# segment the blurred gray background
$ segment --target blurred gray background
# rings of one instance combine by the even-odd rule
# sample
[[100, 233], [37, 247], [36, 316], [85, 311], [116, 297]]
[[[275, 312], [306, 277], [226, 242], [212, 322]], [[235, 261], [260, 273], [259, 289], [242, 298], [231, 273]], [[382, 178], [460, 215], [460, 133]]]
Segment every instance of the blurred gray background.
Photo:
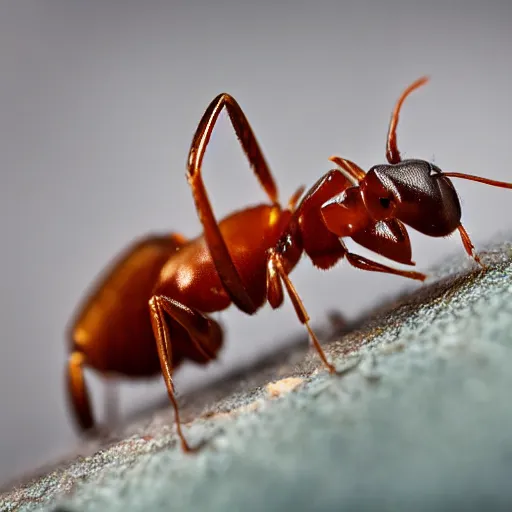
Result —
[[[65, 327], [84, 290], [113, 255], [135, 237], [151, 231], [177, 230], [193, 237], [200, 227], [184, 175], [190, 141], [199, 119], [210, 100], [221, 91], [231, 92], [243, 106], [277, 178], [283, 201], [301, 184], [310, 185], [331, 167], [326, 158], [336, 152], [366, 167], [383, 162], [387, 125], [393, 104], [405, 86], [423, 74], [431, 75], [431, 84], [415, 93], [405, 105], [399, 129], [399, 144], [404, 156], [432, 159], [445, 170], [482, 174], [496, 179], [511, 180], [512, 3], [507, 0], [428, 1], [246, 1], [3, 0], [0, 5], [0, 194], [2, 249], [1, 253], [0, 432], [0, 483], [68, 453], [78, 443], [67, 416], [62, 374], [66, 358]], [[400, 289], [417, 286], [399, 278], [362, 272], [341, 264], [329, 273], [316, 271], [306, 258], [291, 275], [318, 330], [327, 324], [327, 312], [338, 308], [349, 320]], [[220, 361], [205, 369], [183, 368], [176, 382], [181, 391], [264, 354], [303, 332], [289, 303], [276, 312], [267, 307], [252, 318], [232, 309], [217, 316], [228, 328], [227, 346]], [[228, 121], [224, 117], [214, 135], [205, 162], [205, 177], [218, 215], [265, 199], [242, 155]], [[477, 245], [512, 227], [512, 193], [457, 180], [464, 210], [463, 221]], [[421, 270], [462, 248], [458, 238], [434, 240], [411, 233], [414, 256]], [[166, 397], [160, 380], [147, 384], [122, 384], [121, 396], [124, 413]], [[104, 387], [94, 374], [90, 376], [96, 408], [101, 415]]]

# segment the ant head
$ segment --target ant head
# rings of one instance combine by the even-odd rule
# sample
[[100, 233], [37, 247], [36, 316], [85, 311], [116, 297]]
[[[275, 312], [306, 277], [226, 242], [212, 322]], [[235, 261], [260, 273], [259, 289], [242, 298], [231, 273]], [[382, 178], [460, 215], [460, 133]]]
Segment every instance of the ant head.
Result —
[[370, 216], [376, 221], [385, 220], [395, 218], [424, 234], [435, 237], [448, 235], [455, 230], [460, 223], [461, 213], [461, 207], [455, 190], [451, 182], [437, 166], [422, 160], [404, 160], [397, 164], [387, 165], [379, 165], [371, 168], [359, 185], [365, 206]]
[[383, 221], [388, 229], [393, 228], [398, 234], [401, 228], [400, 224], [392, 224], [395, 219], [428, 236], [437, 237], [447, 236], [460, 227], [461, 207], [455, 188], [449, 178], [461, 178], [503, 188], [512, 189], [512, 183], [503, 182], [472, 175], [455, 172], [443, 172], [436, 166], [424, 160], [402, 160], [397, 145], [396, 131], [402, 104], [411, 92], [428, 82], [428, 77], [421, 77], [406, 88], [395, 105], [389, 126], [386, 150], [386, 157], [389, 164], [375, 166], [366, 173], [354, 163], [340, 157], [334, 156], [329, 159], [337, 164], [357, 185], [333, 196], [322, 205], [321, 212], [324, 223], [331, 232], [341, 236], [352, 236], [373, 226], [379, 227]]

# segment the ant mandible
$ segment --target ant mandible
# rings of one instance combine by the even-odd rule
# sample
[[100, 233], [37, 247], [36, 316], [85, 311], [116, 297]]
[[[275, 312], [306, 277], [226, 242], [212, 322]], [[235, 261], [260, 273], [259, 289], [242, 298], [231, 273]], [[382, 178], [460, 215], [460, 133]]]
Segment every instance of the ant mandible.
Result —
[[[67, 368], [67, 386], [75, 419], [82, 431], [91, 430], [95, 425], [83, 372], [86, 366], [102, 374], [114, 374], [132, 377], [149, 377], [162, 373], [174, 411], [177, 431], [184, 451], [192, 450], [184, 437], [172, 377], [174, 371], [186, 360], [205, 365], [216, 358], [223, 341], [222, 328], [207, 314], [225, 309], [232, 303], [247, 314], [253, 314], [267, 302], [275, 309], [283, 303], [285, 289], [301, 323], [305, 325], [312, 343], [329, 372], [335, 372], [310, 326], [308, 314], [289, 276], [304, 252], [319, 269], [329, 269], [344, 257], [352, 266], [365, 270], [388, 273], [423, 281], [425, 274], [393, 268], [348, 251], [341, 238], [349, 237], [362, 246], [398, 263], [413, 265], [407, 225], [429, 236], [442, 237], [459, 230], [465, 250], [479, 263], [472, 243], [461, 223], [461, 207], [450, 177], [464, 178], [499, 187], [512, 188], [510, 184], [458, 173], [445, 173], [431, 163], [421, 160], [402, 160], [397, 146], [396, 131], [400, 110], [406, 97], [428, 80], [423, 76], [403, 92], [394, 109], [389, 127], [386, 156], [389, 164], [374, 166], [366, 173], [351, 161], [338, 157], [330, 157], [341, 169], [332, 169], [315, 183], [299, 202], [305, 189], [301, 187], [291, 197], [286, 208], [281, 206], [273, 177], [247, 119], [235, 99], [228, 94], [220, 94], [208, 106], [194, 135], [189, 153], [187, 176], [204, 233], [191, 241], [176, 233], [147, 236], [126, 249], [106, 271], [80, 308], [69, 333], [70, 353]], [[255, 174], [270, 202], [239, 210], [218, 222], [214, 216], [201, 174], [202, 159], [222, 108], [226, 109], [237, 136]]]

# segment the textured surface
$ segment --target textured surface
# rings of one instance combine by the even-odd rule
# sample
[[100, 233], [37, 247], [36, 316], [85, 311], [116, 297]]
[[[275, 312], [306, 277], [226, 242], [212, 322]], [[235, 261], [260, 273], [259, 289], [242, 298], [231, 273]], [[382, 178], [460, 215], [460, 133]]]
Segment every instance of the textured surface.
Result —
[[185, 456], [177, 449], [167, 407], [132, 425], [121, 437], [128, 436], [98, 451], [93, 443], [83, 449], [93, 454], [66, 465], [0, 498], [0, 510], [136, 511], [185, 510], [253, 511], [310, 510], [454, 510], [456, 505], [466, 510], [510, 510], [512, 506], [512, 410], [510, 396], [512, 385], [512, 245], [504, 244], [490, 248], [482, 257], [488, 268], [485, 272], [457, 259], [434, 271], [432, 279], [416, 293], [376, 313], [326, 348], [343, 374], [332, 378], [323, 371], [314, 353], [305, 354], [304, 347], [291, 349], [279, 362], [253, 371], [248, 378], [237, 378], [199, 397], [188, 397], [187, 416], [203, 414], [185, 428], [191, 442], [209, 441], [207, 447], [195, 457]]
[[[134, 237], [170, 230], [195, 238], [202, 231], [185, 173], [188, 149], [201, 114], [216, 94], [225, 91], [234, 95], [250, 121], [277, 182], [283, 203], [301, 185], [311, 186], [334, 165], [326, 159], [334, 153], [350, 159], [366, 169], [385, 161], [385, 138], [391, 110], [403, 87], [427, 73], [432, 83], [406, 101], [397, 136], [404, 157], [431, 160], [446, 171], [470, 172], [499, 180], [511, 181], [512, 101], [512, 1], [508, 0], [56, 0], [0, 0], [0, 232], [2, 236], [0, 306], [0, 486], [48, 460], [54, 454], [67, 454], [77, 442], [66, 409], [62, 372], [67, 359], [64, 331], [83, 293], [107, 262]], [[292, 276], [316, 324], [323, 321], [325, 312], [336, 307], [351, 319], [403, 288], [403, 279], [361, 273], [344, 264], [329, 274], [315, 271], [305, 257]], [[226, 115], [222, 113], [204, 159], [204, 179], [217, 217], [266, 200], [241, 150]], [[273, 350], [299, 328], [289, 304], [276, 314], [267, 307], [254, 320], [231, 308], [220, 315], [228, 330], [221, 360], [205, 372], [212, 375]], [[454, 182], [462, 200], [464, 222], [478, 246], [501, 230], [512, 230], [511, 192], [460, 180]], [[434, 240], [411, 232], [414, 255], [421, 270], [459, 248], [460, 241]], [[162, 397], [162, 382], [122, 387], [122, 414], [146, 406], [148, 397]], [[179, 375], [179, 389], [194, 385], [206, 374], [201, 368], [185, 368]], [[102, 397], [102, 381], [89, 379], [93, 399]]]

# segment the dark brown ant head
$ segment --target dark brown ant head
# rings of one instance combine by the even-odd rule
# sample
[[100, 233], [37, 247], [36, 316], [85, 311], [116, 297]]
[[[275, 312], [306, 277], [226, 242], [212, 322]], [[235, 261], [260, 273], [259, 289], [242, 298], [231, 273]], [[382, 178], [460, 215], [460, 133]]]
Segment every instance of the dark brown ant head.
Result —
[[324, 197], [320, 209], [321, 220], [329, 232], [339, 237], [352, 237], [354, 241], [386, 257], [405, 264], [412, 264], [410, 244], [405, 224], [426, 235], [434, 237], [449, 236], [455, 229], [459, 231], [466, 251], [479, 263], [474, 247], [461, 222], [461, 206], [455, 189], [450, 178], [460, 178], [502, 188], [512, 189], [512, 184], [472, 175], [455, 172], [444, 172], [433, 164], [423, 160], [413, 159], [403, 160], [398, 149], [396, 131], [402, 105], [409, 94], [429, 81], [427, 77], [421, 77], [406, 88], [396, 102], [389, 125], [386, 149], [387, 164], [374, 166], [367, 173], [352, 161], [338, 156], [332, 156], [328, 159], [337, 165], [353, 186], [346, 186], [340, 190], [329, 188], [330, 196]]
[[373, 166], [359, 184], [365, 206], [371, 218], [377, 221], [391, 219], [398, 219], [418, 231], [428, 236], [437, 237], [447, 236], [455, 230], [460, 223], [461, 215], [461, 206], [454, 186], [438, 167], [426, 161], [420, 160], [404, 160], [396, 164]]

